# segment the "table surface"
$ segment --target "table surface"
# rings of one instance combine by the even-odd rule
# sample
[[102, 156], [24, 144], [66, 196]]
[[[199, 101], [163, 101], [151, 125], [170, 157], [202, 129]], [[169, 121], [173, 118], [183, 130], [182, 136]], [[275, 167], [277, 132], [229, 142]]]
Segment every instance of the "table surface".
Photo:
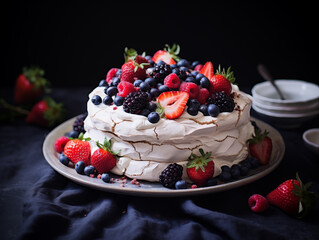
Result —
[[[241, 187], [227, 191], [197, 196], [172, 198], [157, 198], [119, 195], [95, 190], [81, 186], [60, 175], [51, 168], [45, 160], [42, 153], [42, 144], [50, 130], [27, 124], [22, 120], [18, 120], [12, 123], [1, 124], [0, 129], [1, 134], [0, 147], [0, 231], [4, 239], [105, 239], [111, 237], [115, 239], [264, 239], [319, 239], [319, 209], [318, 204], [307, 219], [299, 220], [287, 215], [277, 208], [272, 206], [265, 212], [261, 214], [254, 213], [248, 208], [247, 201], [251, 195], [257, 193], [264, 196], [285, 180], [295, 177], [297, 171], [304, 182], [312, 181], [311, 190], [319, 196], [319, 159], [303, 145], [302, 133], [309, 128], [318, 127], [318, 118], [296, 129], [277, 129], [283, 137], [286, 147], [284, 158], [278, 168], [265, 177], [257, 181]], [[66, 119], [73, 117], [86, 111], [86, 102], [90, 88], [81, 88], [67, 89], [57, 88], [52, 91], [53, 98], [59, 102], [63, 102], [67, 110]], [[259, 118], [253, 111], [252, 115]]]

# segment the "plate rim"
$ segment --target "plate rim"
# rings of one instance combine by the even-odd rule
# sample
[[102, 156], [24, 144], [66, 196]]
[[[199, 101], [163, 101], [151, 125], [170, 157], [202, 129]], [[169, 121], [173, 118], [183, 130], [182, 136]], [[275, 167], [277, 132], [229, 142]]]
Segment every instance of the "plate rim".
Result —
[[[78, 174], [73, 168], [61, 164], [58, 159], [57, 154], [51, 154], [50, 150], [55, 152], [54, 147], [54, 142], [57, 137], [58, 133], [63, 132], [65, 133], [71, 130], [70, 126], [78, 116], [76, 116], [62, 123], [51, 131], [46, 137], [43, 143], [42, 149], [44, 157], [47, 162], [55, 171], [74, 182], [87, 187], [102, 191], [119, 194], [152, 197], [174, 197], [187, 196], [219, 192], [228, 190], [242, 186], [258, 180], [263, 177], [264, 177], [277, 168], [284, 156], [285, 150], [285, 143], [280, 133], [275, 128], [264, 122], [251, 116], [251, 120], [256, 122], [261, 129], [267, 128], [271, 135], [276, 136], [276, 146], [277, 152], [272, 151], [272, 164], [259, 167], [253, 171], [263, 168], [262, 170], [249, 176], [244, 177], [238, 180], [233, 181], [208, 187], [201, 187], [193, 189], [169, 189], [159, 185], [161, 184], [144, 181], [140, 181], [145, 187], [121, 187], [120, 184], [116, 184], [104, 183], [101, 179], [93, 178], [83, 175]], [[151, 187], [156, 184], [156, 189]], [[151, 186], [148, 188], [145, 186]]]

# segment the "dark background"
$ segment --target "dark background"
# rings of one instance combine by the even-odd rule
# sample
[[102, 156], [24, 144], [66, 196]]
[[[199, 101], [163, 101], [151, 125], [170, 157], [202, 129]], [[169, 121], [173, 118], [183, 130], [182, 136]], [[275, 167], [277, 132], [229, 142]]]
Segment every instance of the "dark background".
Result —
[[1, 79], [2, 86], [11, 87], [24, 66], [37, 65], [46, 71], [45, 77], [56, 87], [74, 87], [83, 86], [94, 87], [106, 74], [109, 68], [122, 66], [124, 47], [135, 48], [140, 54], [144, 51], [150, 55], [167, 44], [179, 43], [181, 47], [180, 57], [191, 60], [212, 61], [216, 67], [220, 64], [225, 67], [232, 66], [239, 85], [250, 88], [254, 84], [263, 80], [258, 74], [256, 69], [257, 63], [265, 63], [276, 78], [300, 79], [317, 83], [317, 56], [318, 49], [317, 28], [314, 5], [300, 2], [277, 2], [207, 1], [157, 1], [157, 3], [143, 3], [135, 2], [128, 4], [123, 2], [87, 1], [74, 3], [40, 2], [22, 2], [11, 1], [1, 6], [1, 35], [0, 42], [2, 59], [4, 62]]

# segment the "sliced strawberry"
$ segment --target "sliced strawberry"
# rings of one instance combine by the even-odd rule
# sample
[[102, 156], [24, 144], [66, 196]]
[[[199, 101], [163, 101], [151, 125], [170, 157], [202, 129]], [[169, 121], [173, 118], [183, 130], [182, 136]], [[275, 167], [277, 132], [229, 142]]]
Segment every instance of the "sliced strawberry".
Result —
[[167, 119], [175, 119], [179, 117], [183, 112], [189, 98], [189, 94], [187, 92], [177, 91], [168, 91], [170, 92], [165, 92], [158, 96], [158, 102], [163, 109], [163, 110]]
[[204, 66], [202, 68], [199, 73], [203, 74], [209, 79], [211, 79], [212, 78], [214, 74], [214, 70], [212, 62], [208, 61], [209, 62], [206, 62]]
[[167, 44], [166, 43], [164, 50], [159, 50], [153, 55], [152, 60], [156, 63], [161, 60], [170, 65], [172, 64], [176, 64], [176, 59], [178, 62], [179, 58], [177, 55], [178, 55], [180, 51], [180, 49], [179, 45], [173, 44], [172, 48]]
[[250, 153], [253, 157], [257, 158], [260, 164], [264, 165], [268, 163], [270, 160], [272, 149], [272, 140], [267, 136], [269, 132], [265, 130], [262, 134], [261, 130], [257, 128], [255, 128], [255, 133], [252, 137], [252, 138], [248, 140]]

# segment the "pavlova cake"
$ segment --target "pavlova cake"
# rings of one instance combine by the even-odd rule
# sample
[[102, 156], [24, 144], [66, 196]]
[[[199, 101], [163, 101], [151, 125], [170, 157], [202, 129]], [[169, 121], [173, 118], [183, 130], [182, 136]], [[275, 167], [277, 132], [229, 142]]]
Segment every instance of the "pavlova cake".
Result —
[[[198, 186], [204, 186], [221, 174], [224, 167], [229, 169], [233, 166], [237, 166], [246, 159], [249, 153], [247, 140], [254, 134], [254, 127], [250, 120], [250, 113], [252, 98], [239, 90], [238, 86], [234, 84], [235, 78], [230, 68], [226, 69], [219, 67], [215, 70], [211, 61], [202, 64], [198, 61], [191, 62], [178, 57], [179, 46], [174, 44], [171, 49], [167, 44], [165, 49], [157, 51], [153, 56], [145, 56], [132, 49], [125, 49], [125, 63], [119, 68], [111, 68], [104, 79], [100, 83], [89, 95], [89, 99], [87, 103], [87, 114], [84, 121], [84, 134], [79, 141], [85, 141], [90, 150], [89, 158], [85, 161], [73, 156], [70, 141], [65, 146], [63, 155], [74, 163], [78, 172], [90, 167], [93, 173], [104, 175], [110, 172], [117, 175], [125, 176], [132, 179], [160, 182], [166, 187], [173, 188], [183, 188], [189, 183], [194, 183]], [[112, 157], [103, 157], [103, 151]]]

